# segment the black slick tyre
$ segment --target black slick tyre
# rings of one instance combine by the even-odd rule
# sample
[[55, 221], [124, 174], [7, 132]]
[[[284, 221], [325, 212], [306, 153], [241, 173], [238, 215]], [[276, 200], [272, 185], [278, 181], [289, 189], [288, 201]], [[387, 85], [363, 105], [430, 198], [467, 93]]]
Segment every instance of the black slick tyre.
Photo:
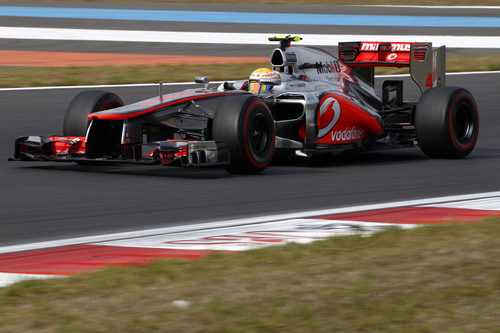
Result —
[[465, 89], [457, 87], [436, 87], [425, 92], [421, 97], [416, 108], [415, 121], [416, 135], [418, 143], [422, 151], [431, 158], [461, 158], [469, 154], [473, 149], [477, 141], [479, 130], [479, 123], [478, 110], [474, 99], [470, 92]]
[[270, 163], [274, 154], [275, 140], [275, 130], [274, 121], [271, 112], [265, 103], [259, 98], [255, 96], [244, 95], [242, 96], [233, 96], [225, 99], [219, 107], [215, 115], [212, 128], [214, 140], [223, 144], [227, 147], [230, 157], [230, 165], [224, 167], [229, 173], [243, 174], [255, 174], [265, 169]]
[[86, 117], [91, 113], [119, 107], [124, 105], [123, 101], [116, 94], [104, 91], [94, 90], [87, 90], [76, 95], [66, 110], [63, 128], [63, 136], [86, 136], [89, 121]]

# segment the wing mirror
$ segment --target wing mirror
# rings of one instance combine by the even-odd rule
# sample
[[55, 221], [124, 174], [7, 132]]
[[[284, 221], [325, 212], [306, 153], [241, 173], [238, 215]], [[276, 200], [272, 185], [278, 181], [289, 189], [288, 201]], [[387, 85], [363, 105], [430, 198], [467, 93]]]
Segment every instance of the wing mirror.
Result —
[[260, 78], [259, 81], [260, 85], [258, 94], [260, 94], [262, 89], [263, 84], [267, 85], [271, 85], [273, 86], [280, 85], [282, 81], [278, 78]]
[[199, 77], [195, 77], [195, 83], [205, 84], [204, 85], [205, 90], [208, 90], [209, 84], [209, 78], [205, 76], [201, 76]]
[[263, 78], [259, 80], [261, 84], [266, 84], [275, 86], [276, 85], [280, 85], [282, 83], [281, 79], [277, 78], [270, 79], [264, 78]]

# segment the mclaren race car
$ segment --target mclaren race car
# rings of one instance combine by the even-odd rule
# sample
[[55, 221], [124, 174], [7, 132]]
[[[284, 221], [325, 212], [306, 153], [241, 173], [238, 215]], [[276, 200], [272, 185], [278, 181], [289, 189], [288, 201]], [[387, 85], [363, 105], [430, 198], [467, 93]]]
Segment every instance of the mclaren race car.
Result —
[[[268, 166], [276, 153], [309, 156], [321, 153], [336, 153], [348, 150], [374, 150], [392, 148], [420, 147], [424, 153], [433, 158], [461, 158], [470, 153], [475, 146], [479, 128], [477, 107], [473, 96], [463, 88], [445, 86], [445, 47], [433, 48], [430, 43], [396, 42], [345, 42], [338, 45], [338, 58], [319, 48], [290, 45], [302, 38], [292, 36], [276, 36], [268, 39], [280, 43], [272, 52], [270, 62], [272, 69], [258, 69], [248, 80], [225, 83], [210, 90], [208, 78], [199, 76], [194, 82], [205, 84], [203, 88], [164, 94], [159, 83], [159, 96], [127, 105], [116, 95], [109, 92], [93, 90], [83, 91], [75, 97], [68, 107], [65, 116], [62, 136], [27, 136], [16, 139], [14, 160], [33, 161], [73, 162], [84, 164], [130, 163], [187, 166], [199, 166], [222, 165], [228, 172], [250, 174], [260, 172]], [[374, 68], [380, 66], [409, 67], [410, 75], [423, 93], [417, 103], [403, 100], [403, 81], [386, 79], [382, 86], [382, 97], [377, 96], [374, 89]]]

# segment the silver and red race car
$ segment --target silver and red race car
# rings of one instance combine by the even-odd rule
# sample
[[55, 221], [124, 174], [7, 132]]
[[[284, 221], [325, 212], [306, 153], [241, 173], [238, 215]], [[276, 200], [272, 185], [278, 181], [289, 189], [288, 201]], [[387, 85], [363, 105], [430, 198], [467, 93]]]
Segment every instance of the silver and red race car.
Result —
[[[165, 94], [160, 91], [159, 96], [125, 106], [118, 96], [110, 92], [90, 90], [78, 94], [67, 108], [62, 136], [32, 136], [17, 138], [13, 160], [72, 162], [87, 164], [125, 163], [194, 166], [222, 165], [228, 172], [250, 174], [260, 172], [268, 166], [275, 154], [310, 156], [320, 153], [336, 153], [348, 150], [370, 150], [419, 146], [426, 155], [436, 158], [462, 158], [471, 152], [477, 140], [479, 127], [477, 106], [471, 94], [463, 88], [445, 86], [445, 46], [433, 50], [431, 43], [389, 42], [359, 42], [339, 43], [338, 58], [319, 48], [290, 46], [302, 38], [291, 36], [276, 36], [268, 39], [280, 44], [271, 54], [271, 69], [255, 71], [249, 80], [224, 83], [216, 89], [210, 89], [207, 77], [196, 78], [195, 82], [204, 84], [203, 88]], [[409, 67], [410, 75], [420, 88], [422, 95], [417, 102], [403, 101], [403, 82], [396, 79], [383, 82], [381, 99], [374, 91], [374, 68], [378, 66]]]

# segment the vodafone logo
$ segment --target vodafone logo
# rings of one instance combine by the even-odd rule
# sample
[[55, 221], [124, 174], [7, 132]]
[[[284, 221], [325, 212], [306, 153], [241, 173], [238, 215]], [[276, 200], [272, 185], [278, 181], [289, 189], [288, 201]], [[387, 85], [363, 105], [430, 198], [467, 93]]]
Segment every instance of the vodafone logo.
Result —
[[319, 130], [318, 134], [318, 138], [324, 137], [326, 135], [331, 131], [339, 119], [341, 112], [341, 108], [339, 103], [336, 99], [332, 97], [327, 97], [321, 104], [319, 109], [318, 120], [318, 126]]
[[399, 56], [395, 53], [392, 53], [388, 55], [386, 59], [389, 60], [394, 60]]
[[332, 132], [331, 137], [332, 135], [332, 140], [334, 143], [337, 142], [343, 142], [356, 141], [362, 138], [362, 137], [365, 132], [365, 131], [357, 129], [357, 128], [353, 126], [352, 128], [347, 128], [343, 130], [339, 131]]

